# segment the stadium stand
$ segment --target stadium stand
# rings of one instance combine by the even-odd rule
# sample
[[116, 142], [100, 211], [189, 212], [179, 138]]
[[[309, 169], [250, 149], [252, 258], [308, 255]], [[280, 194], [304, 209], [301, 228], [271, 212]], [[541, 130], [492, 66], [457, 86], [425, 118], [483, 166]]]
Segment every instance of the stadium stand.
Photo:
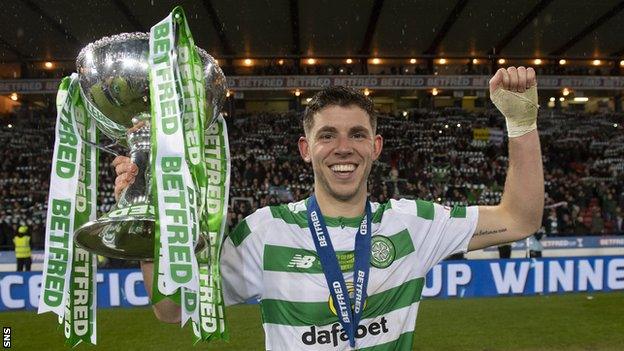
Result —
[[[467, 204], [495, 204], [500, 201], [507, 162], [507, 150], [503, 122], [494, 111], [475, 114], [456, 109], [436, 110], [412, 110], [405, 116], [380, 115], [378, 131], [385, 139], [383, 156], [373, 167], [369, 183], [372, 200], [382, 202], [394, 197], [410, 197], [440, 202], [446, 205]], [[540, 116], [539, 123], [544, 159], [546, 190], [546, 206], [542, 231], [549, 235], [623, 234], [624, 187], [623, 183], [624, 155], [623, 114], [595, 114], [546, 111]], [[229, 120], [229, 137], [232, 156], [232, 172], [228, 225], [231, 229], [244, 217], [263, 205], [288, 202], [308, 196], [313, 182], [312, 170], [299, 157], [296, 141], [301, 132], [299, 112], [246, 114]], [[23, 109], [11, 118], [11, 127], [5, 125], [0, 130], [0, 142], [4, 145], [0, 165], [0, 247], [10, 249], [11, 239], [18, 226], [24, 224], [30, 227], [33, 248], [42, 248], [44, 243], [44, 229], [51, 155], [54, 133], [52, 113], [41, 113]], [[113, 190], [114, 170], [101, 167], [99, 179], [99, 212], [107, 212], [114, 202]], [[101, 153], [101, 164], [110, 164], [112, 157]]]
[[[496, 70], [489, 64], [472, 64], [470, 59], [466, 59], [467, 64], [454, 64], [447, 67], [433, 64], [429, 67], [424, 59], [419, 61], [423, 63], [410, 64], [370, 66], [364, 67], [360, 65], [340, 63], [328, 64], [302, 65], [288, 60], [281, 59], [277, 60], [269, 60], [250, 69], [237, 67], [223, 67], [225, 74], [234, 75], [248, 75], [261, 76], [298, 74], [303, 75], [355, 75], [362, 74], [397, 75], [493, 75]], [[592, 76], [618, 76], [622, 74], [621, 66], [614, 65], [610, 67], [588, 67], [584, 65], [574, 66], [548, 65], [534, 67], [538, 76], [549, 75]]]

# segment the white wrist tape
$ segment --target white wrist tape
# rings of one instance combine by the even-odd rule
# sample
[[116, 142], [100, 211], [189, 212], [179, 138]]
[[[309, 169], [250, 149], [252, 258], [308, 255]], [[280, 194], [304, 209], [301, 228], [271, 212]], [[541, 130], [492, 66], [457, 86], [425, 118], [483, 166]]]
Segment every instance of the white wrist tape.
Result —
[[522, 93], [514, 92], [501, 88], [495, 90], [491, 96], [491, 100], [501, 113], [505, 116], [506, 120], [508, 134], [509, 138], [521, 136], [533, 130], [537, 129], [537, 114], [539, 106], [538, 103], [537, 87], [533, 86]]

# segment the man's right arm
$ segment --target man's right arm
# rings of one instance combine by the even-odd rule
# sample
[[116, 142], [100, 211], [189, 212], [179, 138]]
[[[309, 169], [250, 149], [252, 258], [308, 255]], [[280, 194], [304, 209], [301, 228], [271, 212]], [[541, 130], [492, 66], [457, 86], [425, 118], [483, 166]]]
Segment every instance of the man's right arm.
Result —
[[[152, 304], [153, 312], [160, 321], [168, 323], [180, 323], [181, 317], [181, 311], [179, 305], [168, 299], [165, 299], [155, 304]], [[145, 261], [141, 261], [141, 268], [145, 287], [151, 302], [152, 298], [153, 274], [153, 262]]]
[[[138, 169], [136, 165], [131, 162], [130, 158], [123, 156], [117, 156], [113, 161], [112, 165], [115, 169], [116, 175], [114, 193], [117, 201], [121, 193], [127, 186], [133, 182], [137, 174]], [[181, 319], [181, 315], [180, 306], [167, 298], [155, 304], [151, 304], [157, 318], [161, 321], [169, 323], [179, 323]], [[151, 302], [152, 298], [153, 274], [153, 262], [147, 261], [141, 261], [141, 268], [145, 287]]]
[[[226, 305], [245, 303], [248, 299], [260, 298], [262, 290], [262, 257], [261, 246], [258, 242], [250, 239], [258, 236], [250, 234], [257, 228], [263, 226], [257, 222], [264, 218], [271, 218], [270, 209], [266, 207], [249, 216], [236, 226], [223, 243], [220, 260], [221, 275], [224, 301]], [[137, 168], [128, 157], [118, 156], [113, 162], [117, 175], [115, 183], [115, 196], [117, 200], [123, 190], [135, 180]], [[171, 323], [179, 323], [181, 319], [180, 306], [168, 299], [164, 299], [156, 304], [152, 304], [155, 315], [161, 321]], [[153, 263], [148, 261], [141, 261], [141, 267], [145, 287], [151, 302], [154, 271]]]

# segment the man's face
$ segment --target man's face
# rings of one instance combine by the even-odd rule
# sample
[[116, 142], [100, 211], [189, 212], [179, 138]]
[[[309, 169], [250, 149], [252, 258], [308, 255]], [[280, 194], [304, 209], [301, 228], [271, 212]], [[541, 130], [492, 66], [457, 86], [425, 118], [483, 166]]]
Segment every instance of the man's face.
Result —
[[326, 107], [315, 114], [313, 118], [313, 125], [306, 135], [299, 140], [299, 148], [302, 158], [307, 162], [312, 163], [315, 179], [315, 192], [322, 192], [340, 201], [348, 201], [359, 195], [366, 195], [366, 182], [372, 166], [372, 162], [378, 158], [382, 149], [382, 137], [373, 133], [368, 114], [359, 107], [354, 105], [346, 107], [334, 106]]

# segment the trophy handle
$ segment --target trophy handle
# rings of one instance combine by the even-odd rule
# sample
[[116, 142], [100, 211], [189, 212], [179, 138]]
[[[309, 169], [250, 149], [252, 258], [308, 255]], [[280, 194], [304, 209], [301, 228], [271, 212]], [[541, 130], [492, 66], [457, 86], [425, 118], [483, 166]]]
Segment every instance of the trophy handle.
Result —
[[82, 142], [97, 148], [98, 149], [107, 153], [111, 154], [116, 157], [121, 155], [114, 150], [110, 148], [113, 146], [118, 145], [118, 142], [115, 141], [114, 143], [107, 145], [102, 145], [91, 142], [87, 140], [83, 139]]

